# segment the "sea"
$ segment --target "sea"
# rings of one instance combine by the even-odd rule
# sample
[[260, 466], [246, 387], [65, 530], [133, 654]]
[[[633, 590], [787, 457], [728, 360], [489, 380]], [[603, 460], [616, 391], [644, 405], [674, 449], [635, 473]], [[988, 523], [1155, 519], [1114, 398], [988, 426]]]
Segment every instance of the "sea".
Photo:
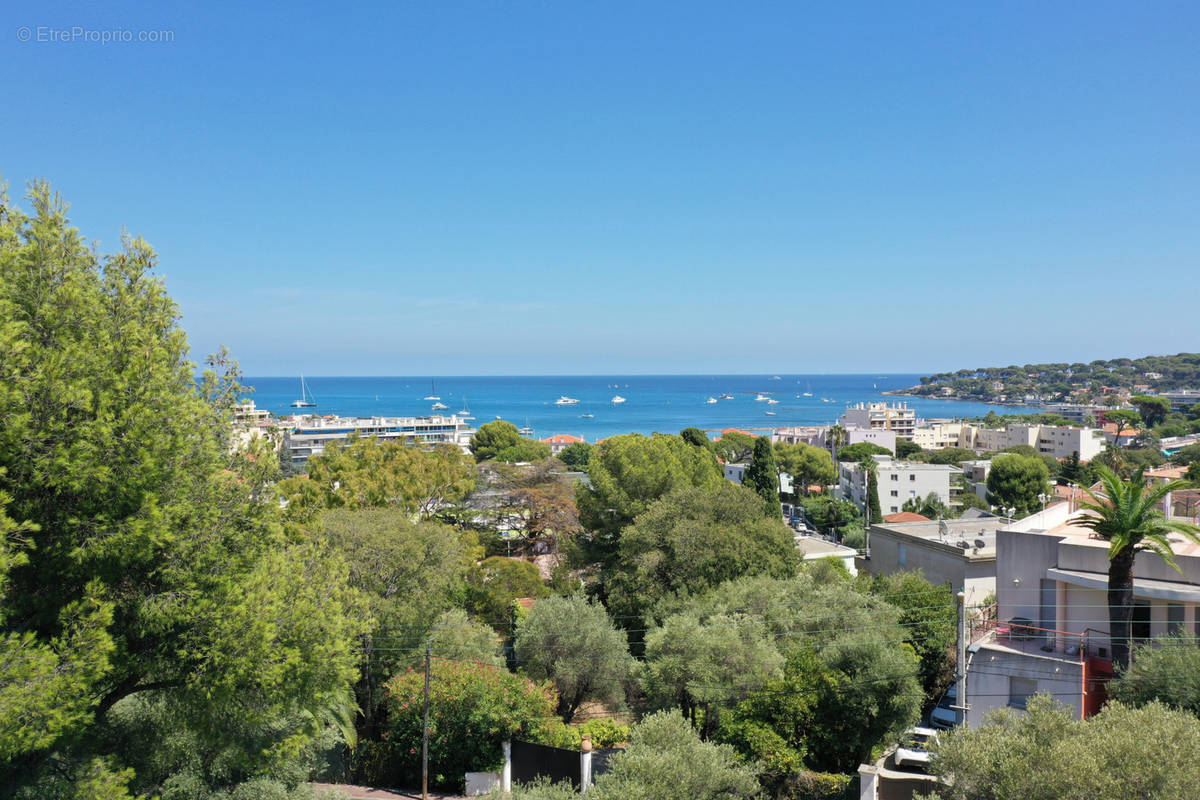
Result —
[[[565, 432], [592, 441], [621, 433], [675, 433], [691, 425], [712, 432], [733, 428], [754, 432], [789, 426], [833, 424], [848, 405], [873, 401], [904, 402], [916, 410], [918, 419], [982, 416], [993, 410], [998, 414], [1037, 412], [1036, 408], [935, 399], [887, 396], [884, 392], [918, 385], [920, 376], [915, 374], [639, 375], [512, 376], [303, 377], [316, 408], [298, 410], [315, 414], [365, 417], [430, 415], [433, 395], [449, 407], [443, 414], [468, 412], [475, 426], [500, 418], [531, 429], [538, 439]], [[260, 407], [282, 417], [298, 412], [290, 404], [301, 396], [300, 376], [292, 377], [246, 377], [242, 381], [255, 390], [247, 396]], [[563, 396], [580, 400], [576, 405], [555, 405]], [[754, 399], [760, 395], [777, 400], [776, 405]], [[624, 397], [626, 402], [613, 404], [613, 397]]]

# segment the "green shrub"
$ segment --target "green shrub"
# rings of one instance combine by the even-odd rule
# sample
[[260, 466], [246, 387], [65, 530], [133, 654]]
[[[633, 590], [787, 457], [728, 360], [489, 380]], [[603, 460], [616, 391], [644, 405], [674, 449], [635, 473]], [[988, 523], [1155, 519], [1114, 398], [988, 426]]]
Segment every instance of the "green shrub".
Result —
[[589, 735], [595, 748], [610, 748], [624, 744], [629, 740], [630, 726], [622, 725], [608, 718], [595, 718], [578, 725], [566, 725], [558, 719], [547, 720], [533, 731], [534, 741], [551, 746], [567, 749], [579, 749], [583, 735]]
[[[429, 752], [431, 784], [460, 789], [466, 771], [496, 771], [503, 763], [501, 743], [506, 739], [532, 736], [547, 719], [553, 716], [556, 698], [552, 689], [507, 672], [501, 668], [483, 664], [435, 659], [431, 667]], [[377, 748], [382, 752], [366, 754], [365, 763], [374, 773], [368, 777], [385, 784], [415, 783], [421, 777], [424, 672], [410, 669], [385, 683], [387, 718], [384, 740]]]

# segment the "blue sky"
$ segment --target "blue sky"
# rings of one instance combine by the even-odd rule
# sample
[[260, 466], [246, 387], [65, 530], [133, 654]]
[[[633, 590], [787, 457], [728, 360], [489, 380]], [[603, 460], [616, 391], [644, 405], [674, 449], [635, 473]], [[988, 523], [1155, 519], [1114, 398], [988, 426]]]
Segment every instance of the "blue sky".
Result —
[[[0, 39], [7, 116], [0, 128], [0, 173], [18, 195], [29, 178], [48, 177], [72, 204], [76, 225], [111, 250], [124, 226], [154, 244], [197, 356], [227, 343], [250, 375], [930, 371], [997, 364], [1078, 360], [1200, 350], [1200, 180], [1200, 5], [1192, 2], [924, 4], [426, 2], [253, 4], [65, 3], [6, 4]], [[166, 43], [48, 42], [46, 28], [170, 32]]]

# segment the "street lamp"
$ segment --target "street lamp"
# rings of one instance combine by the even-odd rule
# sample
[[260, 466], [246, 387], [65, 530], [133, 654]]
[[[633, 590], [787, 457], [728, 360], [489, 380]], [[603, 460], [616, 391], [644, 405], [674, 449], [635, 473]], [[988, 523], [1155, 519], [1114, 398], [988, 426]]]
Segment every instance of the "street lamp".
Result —
[[1038, 499], [1041, 504], [1043, 513], [1046, 508], [1046, 504], [1049, 498], [1049, 495], [1045, 493], [1039, 493]]

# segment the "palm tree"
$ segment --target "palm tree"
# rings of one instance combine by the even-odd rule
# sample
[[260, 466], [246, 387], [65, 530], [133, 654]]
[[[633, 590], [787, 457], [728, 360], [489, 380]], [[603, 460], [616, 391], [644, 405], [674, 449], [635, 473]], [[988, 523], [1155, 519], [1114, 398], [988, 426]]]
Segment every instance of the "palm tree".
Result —
[[1107, 467], [1100, 464], [1095, 470], [1104, 490], [1099, 492], [1084, 489], [1094, 502], [1081, 503], [1081, 509], [1090, 512], [1080, 523], [1110, 543], [1108, 555], [1110, 562], [1108, 582], [1108, 596], [1110, 632], [1114, 664], [1121, 669], [1128, 667], [1130, 654], [1130, 624], [1133, 602], [1133, 568], [1137, 551], [1152, 551], [1182, 574], [1175, 560], [1168, 535], [1174, 531], [1200, 544], [1200, 527], [1184, 522], [1167, 520], [1160, 507], [1164, 498], [1171, 492], [1188, 486], [1188, 482], [1179, 480], [1162, 483], [1148, 482], [1141, 469], [1128, 483]]
[[837, 454], [841, 447], [845, 445], [847, 437], [847, 430], [839, 424], [834, 424], [828, 431], [826, 439], [835, 465], [837, 465]]

